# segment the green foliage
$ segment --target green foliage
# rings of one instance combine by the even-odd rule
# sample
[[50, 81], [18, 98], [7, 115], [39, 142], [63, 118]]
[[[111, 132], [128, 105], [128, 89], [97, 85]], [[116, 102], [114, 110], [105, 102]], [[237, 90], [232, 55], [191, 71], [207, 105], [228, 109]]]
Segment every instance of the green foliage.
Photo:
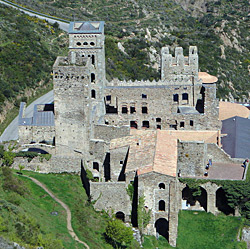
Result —
[[128, 186], [126, 190], [128, 195], [129, 195], [131, 202], [133, 200], [134, 188], [134, 183], [130, 183], [129, 185], [128, 183]]
[[5, 166], [9, 167], [13, 164], [15, 155], [13, 152], [9, 151], [4, 151], [3, 155], [3, 159], [2, 163], [4, 167]]
[[109, 221], [105, 230], [105, 234], [107, 238], [107, 241], [112, 244], [117, 248], [121, 248], [123, 246], [129, 246], [133, 239], [133, 232], [131, 228], [130, 227], [126, 227], [123, 222], [117, 219], [115, 219], [110, 221]]
[[175, 248], [171, 246], [170, 246], [168, 242], [164, 237], [160, 236], [157, 240], [155, 236], [148, 236], [144, 235], [144, 237], [143, 248], [147, 249], [156, 248], [160, 249], [171, 248]]
[[23, 182], [15, 176], [13, 174], [10, 168], [5, 166], [6, 167], [2, 167], [3, 178], [3, 182], [2, 186], [4, 190], [9, 191], [15, 192], [20, 195], [23, 196], [29, 192], [27, 188]]
[[86, 169], [86, 177], [89, 179], [87, 180], [94, 181], [94, 178], [92, 172], [88, 169]]
[[5, 149], [4, 151], [4, 146], [2, 145], [0, 145], [0, 158], [3, 158], [4, 153]]
[[145, 198], [144, 196], [140, 196], [139, 198], [138, 205], [137, 213], [138, 217], [138, 227], [141, 233], [142, 234], [143, 234], [143, 230], [149, 223], [151, 216], [151, 210], [147, 210], [145, 207]]
[[[58, 0], [60, 1], [36, 0], [29, 1], [21, 0], [15, 0], [15, 2], [25, 5], [30, 8], [45, 13], [67, 19], [73, 16], [78, 20], [105, 20], [105, 29], [106, 35], [112, 35], [113, 38], [106, 38], [106, 54], [107, 78], [109, 79], [116, 77], [120, 79], [146, 79], [159, 78], [159, 73], [152, 68], [152, 64], [148, 61], [150, 45], [155, 47], [158, 53], [161, 47], [169, 45], [171, 49], [176, 46], [183, 46], [186, 53], [189, 45], [194, 45], [198, 46], [201, 71], [205, 71], [218, 76], [219, 80], [218, 85], [218, 97], [224, 97], [231, 92], [235, 97], [243, 95], [248, 96], [249, 89], [248, 60], [250, 49], [248, 39], [248, 21], [249, 5], [248, 1], [242, 0], [234, 0], [206, 1], [206, 8], [200, 8], [199, 2], [194, 6], [194, 1], [187, 2], [184, 10], [182, 6], [182, 2], [176, 1], [146, 0], [128, 1], [117, 1], [113, 0], [105, 1], [100, 0], [92, 1], [77, 0], [73, 1]], [[118, 38], [125, 48], [127, 55], [120, 51], [117, 47]], [[150, 32], [152, 39], [145, 39], [145, 31], [147, 27]], [[11, 96], [15, 90], [11, 89], [12, 91], [4, 93]], [[221, 44], [224, 48], [225, 58], [222, 54]], [[84, 9], [81, 8], [84, 3]], [[231, 81], [233, 86], [229, 85]], [[145, 70], [145, 77], [143, 74]]]
[[[33, 176], [44, 184], [61, 200], [68, 205], [72, 213], [72, 224], [73, 228], [80, 240], [85, 241], [91, 248], [96, 249], [102, 248], [111, 249], [111, 245], [106, 242], [103, 235], [104, 234], [107, 223], [110, 219], [106, 212], [97, 212], [95, 211], [84, 190], [79, 175], [69, 174], [41, 174], [33, 172], [25, 171], [25, 175]], [[57, 230], [62, 231], [64, 228], [64, 236], [61, 231], [59, 238], [63, 237], [62, 241], [66, 249], [78, 248], [77, 243], [69, 245], [70, 238], [66, 237], [68, 234], [66, 226], [65, 212], [63, 209], [61, 212], [59, 207], [54, 208], [53, 201], [50, 205], [44, 204], [41, 206], [48, 208], [47, 213], [54, 211], [60, 211], [58, 216], [53, 217], [58, 219], [58, 224], [50, 225], [51, 221], [45, 222], [47, 221], [41, 218], [40, 222], [44, 223], [51, 228], [50, 233], [55, 233], [55, 229], [52, 227], [57, 225]], [[40, 201], [48, 199], [48, 197], [43, 197], [44, 195], [38, 191], [40, 187], [34, 188], [32, 183], [32, 190], [34, 189], [37, 197]], [[65, 220], [65, 225], [60, 223]], [[83, 247], [79, 244], [79, 249]], [[37, 208], [33, 210], [36, 213]], [[23, 180], [29, 181], [31, 180], [25, 179]]]
[[18, 108], [21, 101], [26, 101], [29, 99], [24, 94], [30, 89], [34, 90], [43, 89], [49, 86], [51, 68], [57, 55], [64, 53], [66, 46], [65, 36], [61, 35], [58, 39], [58, 35], [63, 32], [59, 30], [56, 25], [50, 25], [45, 21], [26, 15], [19, 11], [7, 6], [2, 5], [0, 11], [0, 21], [2, 25], [0, 32], [0, 65], [1, 69], [0, 86], [0, 113], [4, 107], [4, 101], [8, 100]]

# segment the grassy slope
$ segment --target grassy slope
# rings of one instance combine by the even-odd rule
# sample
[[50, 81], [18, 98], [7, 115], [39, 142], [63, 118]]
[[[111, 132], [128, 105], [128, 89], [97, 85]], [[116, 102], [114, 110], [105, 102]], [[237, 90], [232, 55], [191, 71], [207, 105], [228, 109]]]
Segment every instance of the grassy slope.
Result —
[[[172, 0], [167, 1], [157, 0], [140, 0], [136, 1], [128, 0], [118, 2], [114, 0], [105, 1], [99, 0], [95, 1], [81, 0], [71, 1], [63, 0], [59, 0], [55, 2], [38, 0], [24, 1], [26, 0], [15, 0], [15, 2], [23, 4], [30, 8], [46, 13], [73, 20], [73, 14], [76, 20], [104, 20], [106, 23], [106, 34], [121, 38], [121, 42], [126, 46], [127, 42], [127, 37], [133, 32], [134, 37], [145, 39], [145, 28], [149, 29], [154, 40], [153, 42], [148, 42], [147, 52], [150, 45], [155, 46], [158, 52], [160, 47], [164, 45], [169, 45], [173, 47], [178, 45], [183, 46], [185, 50], [191, 45], [197, 45], [199, 49], [201, 71], [202, 70], [206, 71], [219, 77], [218, 96], [222, 97], [231, 92], [234, 96], [247, 95], [250, 89], [248, 67], [250, 63], [249, 58], [249, 54], [250, 48], [247, 40], [249, 24], [249, 4], [247, 0], [232, 0], [204, 1], [206, 4], [206, 11], [200, 13], [198, 17], [194, 17], [191, 10], [196, 1], [189, 1], [187, 10], [184, 10], [181, 5]], [[222, 52], [220, 48], [221, 44], [225, 49], [225, 58], [221, 57]], [[138, 39], [132, 39], [134, 45], [138, 44]], [[117, 61], [113, 61], [110, 57], [112, 63], [121, 66]], [[139, 58], [140, 54], [134, 54], [135, 58]], [[140, 62], [142, 66], [145, 62], [145, 58]], [[151, 66], [147, 61], [146, 65]], [[125, 72], [125, 66], [124, 64], [123, 71]], [[129, 78], [133, 78], [133, 74]]]
[[103, 234], [105, 229], [107, 218], [106, 214], [104, 214], [94, 211], [93, 207], [88, 204], [86, 194], [81, 184], [80, 177], [76, 175], [60, 174], [48, 174], [48, 175], [25, 171], [24, 173], [37, 179], [46, 185], [57, 197], [68, 205], [72, 213], [73, 228], [80, 239], [84, 241], [89, 245], [91, 249], [106, 248], [112, 248], [104, 241]]
[[[82, 187], [79, 176], [73, 175], [61, 175], [51, 174], [47, 175], [29, 172], [25, 172], [25, 174], [30, 175], [47, 185], [49, 189], [53, 191], [58, 197], [70, 207], [72, 213], [73, 227], [80, 239], [88, 243], [91, 248], [113, 248], [105, 242], [103, 235], [104, 229], [106, 225], [107, 217], [105, 214], [101, 215], [95, 211], [91, 205], [87, 204], [87, 197]], [[21, 201], [19, 208], [24, 211], [31, 217], [35, 218], [38, 224], [40, 224], [42, 233], [47, 235], [52, 234], [53, 237], [62, 241], [65, 248], [72, 249], [82, 248], [82, 246], [73, 240], [69, 234], [66, 227], [66, 217], [65, 210], [58, 204], [44, 191], [30, 180], [22, 177], [18, 178], [26, 183], [30, 192], [24, 199], [18, 195], [18, 197]], [[11, 201], [13, 193], [9, 192], [4, 192], [1, 187], [3, 179], [0, 175], [0, 200], [7, 200]], [[12, 233], [0, 232], [0, 236], [4, 237], [17, 242], [21, 242], [10, 234]], [[60, 214], [57, 216], [53, 216], [49, 213], [56, 211]]]
[[242, 223], [242, 219], [238, 217], [227, 216], [223, 215], [215, 216], [210, 213], [201, 212], [185, 211], [181, 211], [179, 215], [178, 240], [177, 238], [177, 248], [184, 249], [198, 249], [202, 248], [205, 249], [238, 248], [246, 248], [245, 242], [237, 242], [237, 237], [239, 229]]
[[[216, 216], [210, 213], [203, 212], [185, 211], [180, 211], [179, 216], [178, 236], [177, 241], [177, 249], [204, 249], [239, 248], [246, 249], [246, 242], [237, 242], [237, 237], [239, 229], [241, 229], [243, 220], [242, 218], [222, 215]], [[157, 242], [156, 237], [150, 236], [145, 236], [144, 247], [149, 249], [157, 247], [160, 249], [168, 248], [172, 248], [162, 236]]]

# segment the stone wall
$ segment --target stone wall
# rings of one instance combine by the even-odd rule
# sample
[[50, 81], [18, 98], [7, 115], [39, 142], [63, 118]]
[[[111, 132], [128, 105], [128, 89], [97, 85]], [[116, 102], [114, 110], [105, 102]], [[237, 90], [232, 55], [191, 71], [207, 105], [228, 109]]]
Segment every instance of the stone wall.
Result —
[[98, 210], [105, 210], [109, 212], [110, 214], [113, 210], [114, 213], [120, 212], [123, 212], [125, 215], [125, 221], [130, 222], [131, 208], [131, 202], [126, 190], [126, 186], [127, 187], [125, 182], [90, 182], [90, 192], [92, 199], [92, 200], [96, 200], [96, 202], [93, 206]]
[[95, 125], [94, 128], [94, 135], [95, 139], [101, 139], [108, 142], [116, 138], [127, 136], [130, 134], [130, 130], [129, 126], [123, 126], [119, 127], [110, 125], [111, 126], [105, 125]]
[[188, 142], [178, 141], [178, 167], [177, 172], [181, 171], [181, 177], [196, 177], [203, 176], [206, 164], [206, 158], [207, 160], [206, 151], [206, 146], [207, 145], [202, 142]]
[[32, 161], [28, 162], [28, 159], [24, 158], [15, 158], [15, 160], [12, 167], [15, 169], [19, 169], [19, 164], [23, 165], [25, 170], [38, 171], [36, 172], [43, 173], [62, 173], [66, 172], [73, 173], [71, 172], [79, 173], [81, 170], [81, 159], [73, 157], [52, 156], [50, 160], [48, 162], [45, 158], [41, 163], [41, 161], [40, 157], [33, 158]]
[[126, 158], [126, 156], [128, 152], [128, 148], [126, 145], [125, 147], [115, 148], [117, 149], [112, 149], [110, 152], [110, 161], [111, 179], [113, 181], [118, 181], [120, 175], [123, 169]]
[[18, 128], [19, 143], [21, 143], [21, 144], [34, 142], [49, 141], [53, 142], [53, 140], [55, 136], [55, 127], [53, 126], [23, 126], [19, 125]]

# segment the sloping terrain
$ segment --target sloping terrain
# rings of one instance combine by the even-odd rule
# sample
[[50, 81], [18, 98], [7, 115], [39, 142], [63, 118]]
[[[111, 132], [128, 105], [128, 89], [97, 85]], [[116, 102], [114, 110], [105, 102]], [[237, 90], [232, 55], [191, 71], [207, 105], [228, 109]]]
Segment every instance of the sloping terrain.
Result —
[[[106, 23], [106, 34], [110, 35], [118, 39], [125, 48], [126, 55], [136, 60], [140, 61], [140, 66], [139, 70], [144, 70], [143, 66], [152, 67], [156, 67], [159, 62], [159, 50], [164, 45], [168, 45], [172, 47], [179, 46], [183, 46], [186, 52], [189, 45], [197, 45], [199, 50], [200, 62], [200, 66], [201, 70], [218, 76], [219, 80], [218, 91], [218, 97], [248, 97], [250, 89], [249, 76], [250, 64], [249, 53], [250, 49], [249, 40], [249, 16], [250, 6], [248, 0], [202, 0], [198, 1], [188, 0], [123, 0], [117, 1], [111, 0], [107, 1], [95, 0], [97, 1], [83, 0], [70, 1], [64, 0], [51, 1], [33, 0], [29, 1], [21, 0], [15, 0], [15, 2], [36, 10], [70, 20], [104, 20]], [[114, 70], [109, 76], [127, 79], [134, 79], [135, 75], [131, 72], [125, 75], [123, 67], [129, 67], [126, 63], [115, 60], [118, 56], [116, 58], [107, 56], [107, 70]], [[157, 73], [152, 68], [151, 71]], [[158, 78], [154, 74], [153, 78]]]
[[5, 116], [9, 109], [15, 106], [19, 107], [20, 100], [27, 101], [28, 98], [35, 94], [38, 89], [51, 87], [50, 77], [51, 68], [57, 55], [63, 53], [67, 47], [67, 35], [57, 28], [57, 25], [52, 26], [47, 23], [36, 18], [25, 15], [18, 11], [11, 8], [0, 5], [0, 75], [0, 123], [4, 120]]

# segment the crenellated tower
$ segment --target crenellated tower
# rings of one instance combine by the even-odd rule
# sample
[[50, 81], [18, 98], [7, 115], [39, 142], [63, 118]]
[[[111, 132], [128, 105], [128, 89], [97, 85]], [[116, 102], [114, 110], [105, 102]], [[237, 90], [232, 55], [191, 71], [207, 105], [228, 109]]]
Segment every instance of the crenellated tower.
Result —
[[177, 76], [180, 78], [185, 79], [189, 79], [193, 78], [198, 81], [198, 58], [197, 47], [195, 46], [190, 46], [189, 49], [189, 56], [184, 56], [182, 47], [176, 47], [175, 50], [175, 56], [173, 57], [169, 52], [169, 48], [167, 47], [163, 47], [161, 53], [161, 79], [164, 80], [173, 80], [177, 78]]

